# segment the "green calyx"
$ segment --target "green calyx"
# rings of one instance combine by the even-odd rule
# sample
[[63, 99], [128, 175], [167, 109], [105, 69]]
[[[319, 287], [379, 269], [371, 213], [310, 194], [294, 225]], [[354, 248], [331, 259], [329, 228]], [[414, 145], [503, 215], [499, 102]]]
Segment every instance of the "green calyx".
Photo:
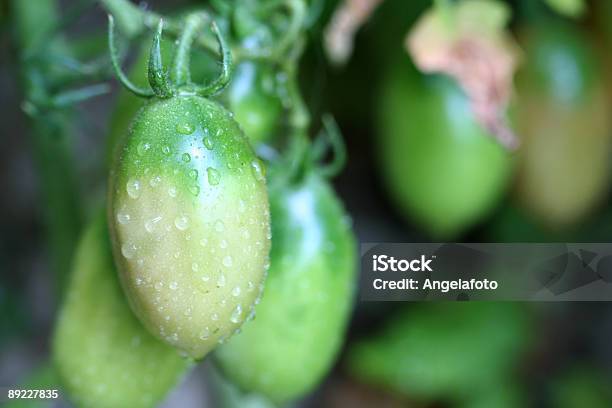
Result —
[[148, 72], [148, 80], [150, 89], [143, 88], [133, 84], [122, 70], [120, 66], [115, 36], [115, 28], [113, 16], [109, 15], [108, 41], [111, 59], [114, 70], [120, 82], [129, 90], [138, 96], [149, 98], [153, 97], [166, 98], [178, 95], [196, 95], [204, 97], [209, 97], [219, 92], [229, 83], [233, 67], [231, 51], [215, 22], [211, 21], [211, 28], [217, 40], [221, 57], [221, 71], [217, 78], [206, 84], [197, 84], [192, 82], [189, 69], [191, 47], [196, 37], [209, 19], [208, 15], [202, 12], [193, 12], [185, 17], [182, 30], [177, 41], [177, 46], [169, 72], [164, 68], [161, 52], [161, 41], [164, 21], [160, 19], [154, 36], [149, 57]]

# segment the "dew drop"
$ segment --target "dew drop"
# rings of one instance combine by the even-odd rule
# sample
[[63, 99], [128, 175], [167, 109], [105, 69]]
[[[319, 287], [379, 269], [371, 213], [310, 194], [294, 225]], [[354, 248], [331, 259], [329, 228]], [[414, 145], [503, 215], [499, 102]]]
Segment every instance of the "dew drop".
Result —
[[169, 288], [172, 290], [176, 290], [178, 287], [178, 283], [174, 281], [173, 281], [169, 284]]
[[191, 187], [190, 186], [190, 191], [194, 196], [198, 196], [200, 192], [200, 187], [196, 185]]
[[195, 180], [197, 180], [198, 176], [198, 171], [195, 169], [193, 169], [189, 171], [189, 177]]
[[189, 153], [183, 153], [182, 158], [183, 162], [187, 163], [191, 161], [191, 155], [190, 157]]
[[126, 190], [128, 194], [131, 198], [136, 199], [140, 196], [140, 181], [136, 179], [129, 179], [126, 185]]
[[208, 240], [206, 238], [202, 238], [200, 241], [200, 245], [203, 247], [206, 247], [208, 243]]
[[126, 243], [122, 245], [121, 250], [122, 255], [127, 259], [131, 259], [134, 255], [137, 249], [135, 245], [131, 243]]
[[182, 231], [186, 230], [188, 228], [189, 224], [189, 218], [186, 216], [182, 215], [182, 216], [177, 217], [174, 222], [176, 228]]
[[219, 315], [217, 313], [213, 313], [211, 316], [211, 318], [213, 321], [217, 321], [219, 319]]
[[150, 144], [145, 142], [142, 142], [138, 144], [137, 149], [137, 153], [139, 156], [143, 156], [150, 148]]
[[217, 282], [217, 286], [220, 287], [224, 287], [226, 283], [226, 279], [225, 274], [221, 271], [218, 278]]
[[238, 297], [239, 296], [241, 292], [241, 288], [238, 286], [237, 286], [233, 288], [232, 292], [231, 292], [234, 297]]
[[193, 272], [197, 272], [199, 270], [199, 266], [198, 264], [194, 262], [191, 267]]
[[168, 193], [170, 197], [176, 197], [177, 195], [177, 191], [175, 187], [171, 187], [168, 189]]
[[218, 185], [220, 181], [221, 176], [219, 171], [216, 169], [212, 167], [208, 167], [207, 170], [207, 175], [208, 181], [210, 185]]
[[155, 176], [150, 179], [149, 183], [151, 187], [155, 187], [160, 184], [161, 180], [161, 177], [159, 176]]
[[232, 257], [228, 255], [229, 256], [225, 256], [223, 260], [223, 265], [226, 267], [231, 267], [233, 263], [232, 258]]
[[161, 216], [157, 216], [145, 222], [144, 226], [146, 231], [149, 233], [152, 233], [156, 224], [163, 219], [162, 218]]
[[233, 311], [230, 317], [230, 321], [233, 323], [239, 323], [241, 319], [242, 313], [242, 308], [240, 304], [239, 303]]
[[124, 225], [125, 224], [129, 223], [129, 222], [131, 218], [129, 214], [123, 210], [122, 210], [117, 213], [116, 218], [119, 223]]
[[181, 124], [177, 124], [176, 129], [177, 132], [184, 135], [188, 135], [192, 134], [195, 130], [195, 126], [189, 123], [185, 123]]
[[265, 169], [261, 162], [257, 159], [256, 159], [251, 162], [251, 167], [253, 174], [257, 181], [262, 182], [266, 181], [265, 180]]
[[169, 155], [171, 150], [170, 151], [170, 147], [168, 145], [164, 145], [162, 148], [162, 152], [166, 155]]
[[161, 281], [156, 283], [155, 284], [154, 286], [157, 291], [159, 291], [163, 288], [163, 284]]
[[220, 248], [224, 249], [227, 248], [228, 244], [226, 240], [224, 239], [222, 239], [219, 244]]
[[203, 275], [201, 278], [202, 281], [204, 282], [208, 282], [210, 279], [211, 278], [207, 275]]
[[136, 278], [135, 281], [136, 286], [138, 286], [142, 285], [143, 281], [142, 278]]
[[205, 327], [200, 334], [199, 338], [202, 340], [205, 340], [209, 338], [210, 336], [210, 331], [208, 327]]
[[211, 138], [209, 137], [205, 137], [203, 140], [204, 145], [208, 150], [212, 150], [213, 148], [213, 142]]

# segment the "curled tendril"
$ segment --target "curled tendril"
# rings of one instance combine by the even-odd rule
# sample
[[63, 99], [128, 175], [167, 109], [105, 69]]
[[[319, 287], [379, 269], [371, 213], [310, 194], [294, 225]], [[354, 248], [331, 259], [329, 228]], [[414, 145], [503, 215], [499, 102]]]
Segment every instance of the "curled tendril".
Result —
[[122, 69], [119, 60], [115, 37], [115, 25], [113, 16], [109, 14], [108, 17], [108, 36], [109, 50], [113, 69], [122, 85], [138, 96], [149, 98], [155, 95], [154, 90], [142, 88], [132, 83]]
[[319, 164], [318, 169], [319, 173], [328, 178], [334, 177], [344, 168], [346, 161], [346, 147], [337, 123], [331, 115], [324, 115], [322, 119], [324, 129], [313, 143], [310, 155], [311, 159], [314, 163], [321, 162], [327, 152], [329, 147], [331, 147], [333, 155], [331, 162], [324, 164]]
[[211, 24], [211, 28], [217, 40], [219, 46], [219, 50], [222, 57], [221, 66], [221, 71], [218, 77], [208, 84], [204, 85], [194, 86], [193, 89], [197, 95], [205, 97], [213, 95], [219, 92], [229, 84], [233, 70], [233, 67], [231, 51], [214, 20]]

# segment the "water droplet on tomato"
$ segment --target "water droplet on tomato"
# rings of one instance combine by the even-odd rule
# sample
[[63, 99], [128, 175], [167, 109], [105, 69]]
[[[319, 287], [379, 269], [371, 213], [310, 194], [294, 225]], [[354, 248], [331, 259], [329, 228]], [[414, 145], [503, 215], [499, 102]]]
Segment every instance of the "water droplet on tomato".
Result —
[[123, 244], [121, 248], [121, 252], [123, 256], [127, 259], [131, 259], [134, 255], [137, 249], [135, 245], [132, 243], [126, 242], [128, 243]]
[[177, 132], [184, 135], [188, 135], [192, 134], [195, 130], [195, 126], [190, 123], [185, 123], [181, 124], [177, 124], [176, 129]]
[[183, 153], [182, 158], [183, 162], [187, 163], [191, 161], [191, 156], [187, 153]]
[[157, 216], [145, 222], [144, 226], [146, 231], [149, 233], [152, 233], [156, 224], [163, 219], [162, 218], [161, 216]]
[[155, 176], [150, 179], [149, 183], [151, 187], [156, 187], [161, 181], [161, 177], [159, 176]]
[[219, 172], [219, 171], [212, 167], [208, 167], [207, 170], [207, 175], [208, 181], [210, 185], [218, 185], [220, 181], [221, 176]]
[[204, 145], [208, 150], [212, 150], [213, 148], [213, 142], [211, 138], [207, 136], [203, 140]]
[[145, 142], [142, 142], [138, 144], [137, 148], [137, 152], [139, 156], [143, 156], [150, 148], [150, 144]]
[[131, 218], [129, 214], [130, 213], [125, 212], [125, 210], [122, 210], [117, 213], [116, 218], [119, 223], [124, 225], [125, 224], [129, 223], [129, 222]]
[[199, 338], [202, 340], [205, 340], [209, 338], [210, 336], [210, 331], [208, 327], [205, 327], [200, 334]]
[[217, 281], [217, 286], [220, 287], [224, 287], [226, 283], [226, 279], [225, 275], [221, 270], [218, 278]]
[[136, 179], [129, 179], [126, 185], [126, 190], [128, 194], [131, 198], [136, 199], [140, 196], [140, 181]]
[[183, 215], [178, 217], [177, 217], [174, 222], [176, 228], [182, 231], [186, 230], [188, 228], [189, 224], [189, 220], [187, 216]]
[[265, 169], [261, 162], [257, 159], [256, 159], [251, 162], [251, 167], [253, 174], [257, 181], [262, 182], [266, 181], [265, 180]]
[[241, 319], [242, 313], [242, 308], [240, 304], [239, 303], [233, 311], [230, 317], [230, 321], [233, 323], [239, 323]]
[[231, 267], [233, 263], [232, 257], [228, 255], [229, 256], [225, 256], [222, 262], [225, 267]]

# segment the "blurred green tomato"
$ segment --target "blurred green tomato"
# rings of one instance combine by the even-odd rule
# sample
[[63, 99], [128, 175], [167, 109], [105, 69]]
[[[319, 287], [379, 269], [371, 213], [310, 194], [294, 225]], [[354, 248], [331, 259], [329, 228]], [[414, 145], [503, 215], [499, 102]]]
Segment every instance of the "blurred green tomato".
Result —
[[228, 378], [244, 390], [263, 394], [276, 403], [283, 403], [307, 394], [320, 382], [332, 365], [342, 343], [352, 303], [356, 264], [356, 244], [344, 209], [326, 180], [314, 171], [296, 183], [270, 177], [270, 201], [273, 238], [270, 269], [261, 303], [256, 308], [256, 319], [245, 324], [241, 333], [219, 348], [215, 355], [222, 370]]
[[491, 386], [506, 383], [507, 376], [516, 365], [528, 338], [529, 330], [524, 308], [515, 303], [461, 303], [427, 304], [414, 308], [401, 310], [399, 314], [390, 320], [382, 332], [354, 344], [348, 351], [348, 367], [351, 374], [362, 382], [397, 393], [417, 398], [432, 399], [447, 398], [464, 399]]
[[236, 121], [240, 124], [245, 134], [253, 145], [256, 146], [261, 143], [271, 142], [277, 136], [283, 113], [283, 108], [280, 95], [279, 96], [275, 68], [260, 62], [246, 61], [239, 64], [234, 71], [234, 75], [227, 90], [221, 95], [222, 101], [235, 116]]
[[540, 25], [529, 30], [524, 37], [525, 63], [517, 78], [518, 100], [516, 111], [517, 131], [522, 140], [518, 166], [517, 197], [526, 210], [543, 223], [553, 228], [562, 228], [578, 222], [594, 208], [607, 192], [610, 178], [610, 157], [612, 137], [611, 116], [612, 108], [598, 58], [592, 46], [582, 34], [569, 26]]
[[378, 109], [380, 163], [389, 192], [403, 215], [416, 221], [437, 238], [450, 239], [480, 220], [496, 205], [505, 189], [511, 169], [511, 156], [488, 134], [475, 121], [467, 98], [457, 85], [447, 77], [421, 75], [411, 64], [407, 55], [391, 64], [383, 77]]
[[87, 229], [76, 252], [71, 279], [66, 299], [61, 309], [53, 339], [53, 359], [61, 381], [70, 398], [80, 406], [89, 407], [127, 407], [131, 408], [156, 406], [184, 374], [190, 365], [190, 360], [180, 357], [175, 349], [152, 337], [132, 313], [121, 289], [115, 269], [104, 215], [100, 214]]
[[582, 367], [576, 366], [566, 371], [558, 378], [552, 381], [550, 393], [551, 395], [551, 406], [558, 408], [573, 408], [577, 407], [604, 408], [612, 406], [612, 390], [610, 386], [611, 378], [607, 372], [603, 372], [591, 367]]

